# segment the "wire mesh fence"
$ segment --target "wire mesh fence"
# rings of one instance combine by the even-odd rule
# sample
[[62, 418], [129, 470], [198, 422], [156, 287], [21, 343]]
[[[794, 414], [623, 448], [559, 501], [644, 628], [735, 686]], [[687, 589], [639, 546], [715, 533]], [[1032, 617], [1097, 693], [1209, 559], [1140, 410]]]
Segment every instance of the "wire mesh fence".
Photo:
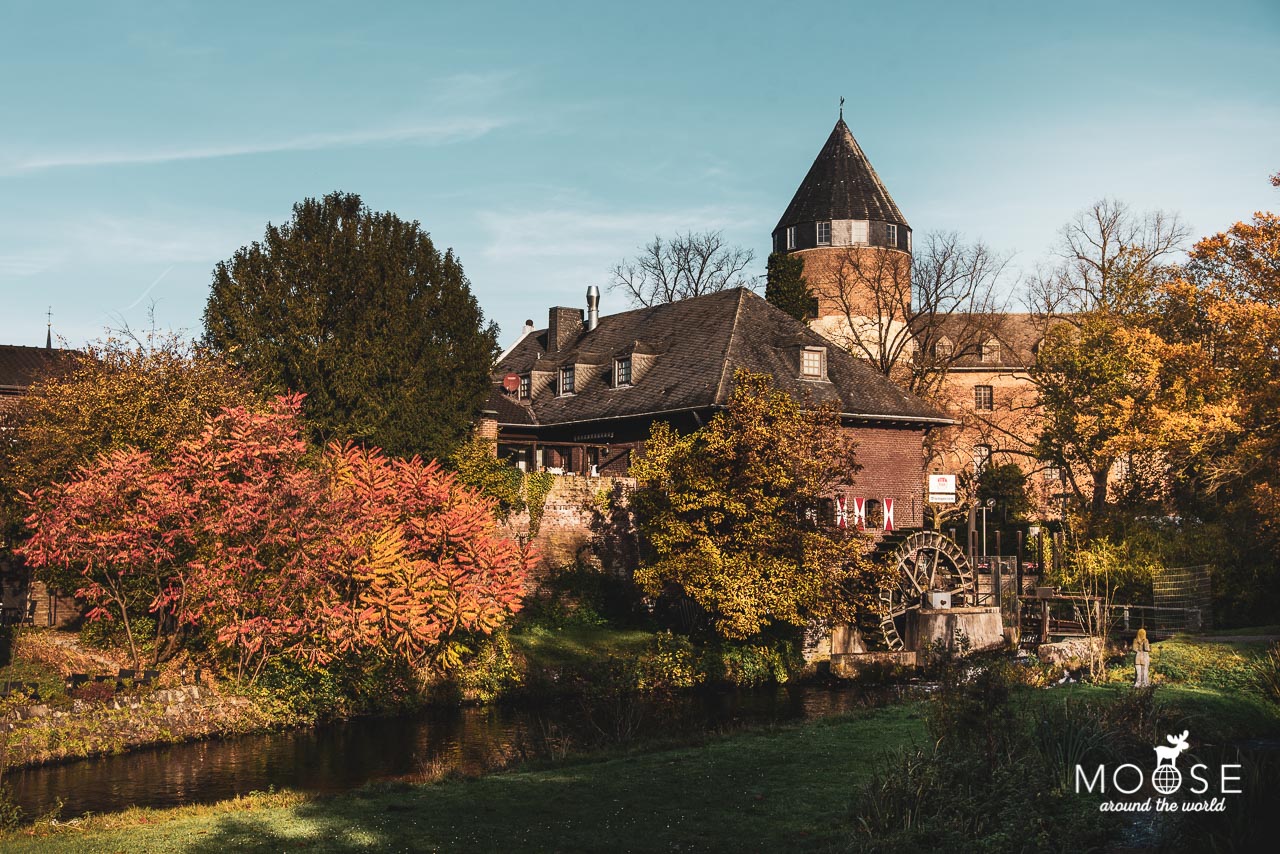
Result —
[[1155, 628], [1168, 631], [1189, 629], [1188, 622], [1194, 622], [1197, 610], [1200, 624], [1197, 628], [1206, 628], [1210, 625], [1211, 607], [1211, 567], [1207, 565], [1181, 567], [1167, 567], [1153, 576], [1153, 596]]

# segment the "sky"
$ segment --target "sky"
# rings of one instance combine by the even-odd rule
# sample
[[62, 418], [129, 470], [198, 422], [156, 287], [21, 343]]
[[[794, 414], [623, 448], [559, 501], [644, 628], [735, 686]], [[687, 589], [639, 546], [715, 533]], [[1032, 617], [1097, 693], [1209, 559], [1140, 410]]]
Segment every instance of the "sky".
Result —
[[[752, 273], [763, 274], [772, 229], [829, 133], [844, 96], [846, 120], [917, 235], [952, 230], [1011, 256], [1013, 273], [1049, 260], [1061, 224], [1098, 198], [1113, 196], [1140, 210], [1176, 210], [1199, 237], [1280, 203], [1266, 177], [1280, 168], [1280, 2], [858, 3], [528, 3], [54, 3], [0, 0], [0, 343], [43, 345], [49, 308], [55, 335], [71, 347], [102, 336], [107, 328], [156, 324], [198, 336], [214, 265], [289, 217], [294, 202], [336, 190], [358, 193], [371, 208], [421, 222], [438, 247], [456, 251], [483, 309], [510, 344], [527, 317], [544, 326], [549, 305], [582, 305], [587, 285], [607, 286], [610, 268], [657, 235], [714, 229], [757, 254]], [[604, 313], [626, 308], [622, 295], [605, 291]]]

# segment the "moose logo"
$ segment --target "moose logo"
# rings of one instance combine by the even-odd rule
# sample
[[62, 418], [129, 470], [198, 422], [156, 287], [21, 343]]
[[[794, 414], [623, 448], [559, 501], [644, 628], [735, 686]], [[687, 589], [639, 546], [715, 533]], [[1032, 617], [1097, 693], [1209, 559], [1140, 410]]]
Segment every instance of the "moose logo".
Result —
[[1182, 783], [1182, 776], [1176, 765], [1176, 761], [1180, 754], [1189, 748], [1188, 741], [1189, 729], [1177, 736], [1167, 735], [1166, 739], [1172, 746], [1156, 746], [1154, 750], [1157, 756], [1157, 765], [1152, 775], [1151, 782], [1153, 787], [1161, 794], [1168, 795], [1178, 791]]

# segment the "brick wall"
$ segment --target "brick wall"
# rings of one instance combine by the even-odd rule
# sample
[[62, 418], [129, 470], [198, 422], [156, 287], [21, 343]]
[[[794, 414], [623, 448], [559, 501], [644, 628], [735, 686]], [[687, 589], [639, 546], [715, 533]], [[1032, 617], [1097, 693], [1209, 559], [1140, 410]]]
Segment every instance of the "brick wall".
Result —
[[857, 440], [857, 459], [862, 468], [854, 477], [852, 486], [844, 491], [851, 496], [880, 500], [887, 497], [894, 500], [895, 526], [900, 527], [917, 527], [922, 525], [926, 457], [923, 448], [924, 430], [917, 428], [872, 427], [848, 428]]

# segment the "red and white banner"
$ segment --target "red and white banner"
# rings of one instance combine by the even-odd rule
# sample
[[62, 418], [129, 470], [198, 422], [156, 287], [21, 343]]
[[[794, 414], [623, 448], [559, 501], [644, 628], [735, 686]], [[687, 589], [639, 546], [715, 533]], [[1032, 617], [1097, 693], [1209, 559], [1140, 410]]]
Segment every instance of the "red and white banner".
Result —
[[848, 522], [848, 514], [846, 506], [846, 499], [842, 494], [835, 497], [836, 519], [836, 526], [842, 529], [847, 528]]
[[883, 529], [886, 531], [894, 530], [894, 517], [893, 513], [894, 499], [890, 498], [883, 498], [883, 512], [884, 520]]

